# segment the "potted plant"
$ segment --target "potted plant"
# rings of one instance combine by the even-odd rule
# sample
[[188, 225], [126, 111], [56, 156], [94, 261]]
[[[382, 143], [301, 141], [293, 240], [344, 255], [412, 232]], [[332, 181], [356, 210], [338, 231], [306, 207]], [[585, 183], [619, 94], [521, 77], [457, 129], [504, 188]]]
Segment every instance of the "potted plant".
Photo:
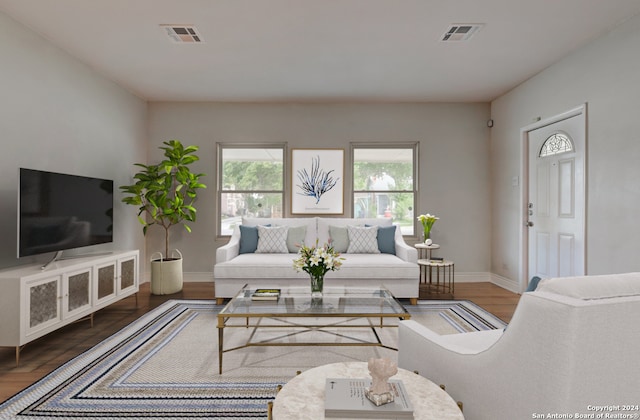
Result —
[[122, 199], [124, 203], [138, 206], [138, 218], [143, 227], [143, 235], [147, 233], [148, 228], [153, 225], [157, 225], [163, 228], [165, 232], [165, 252], [163, 257], [161, 252], [159, 260], [152, 258], [151, 265], [151, 294], [169, 294], [182, 290], [182, 257], [178, 250], [178, 256], [169, 257], [169, 231], [174, 225], [182, 224], [187, 231], [191, 233], [191, 227], [184, 222], [196, 222], [196, 210], [194, 206], [198, 189], [207, 187], [198, 180], [205, 174], [195, 174], [190, 171], [189, 166], [200, 159], [195, 153], [199, 148], [195, 146], [184, 147], [179, 140], [170, 140], [160, 147], [164, 152], [165, 159], [159, 163], [154, 165], [134, 164], [143, 169], [134, 175], [135, 183], [131, 185], [119, 187], [127, 196]]

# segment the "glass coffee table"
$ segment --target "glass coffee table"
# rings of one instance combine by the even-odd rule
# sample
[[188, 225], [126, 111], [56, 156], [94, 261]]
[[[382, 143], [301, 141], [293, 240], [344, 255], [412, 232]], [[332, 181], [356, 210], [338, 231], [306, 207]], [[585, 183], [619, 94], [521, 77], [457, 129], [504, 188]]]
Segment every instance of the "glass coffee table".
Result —
[[[385, 324], [385, 318], [409, 319], [410, 315], [400, 302], [386, 288], [351, 288], [347, 287], [325, 288], [321, 298], [311, 298], [310, 287], [300, 287], [282, 288], [277, 300], [268, 301], [251, 299], [255, 290], [244, 286], [226, 305], [217, 315], [219, 366], [219, 373], [222, 373], [223, 359], [224, 353], [252, 346], [377, 346], [394, 350], [398, 349], [383, 344], [375, 328], [398, 327], [392, 323]], [[337, 335], [334, 331], [343, 328], [369, 328], [373, 332], [374, 340], [363, 340], [359, 338], [349, 342], [340, 342], [302, 341], [254, 340], [257, 329], [293, 328], [305, 331], [321, 331]], [[226, 328], [245, 328], [253, 330], [244, 344], [230, 348], [224, 349], [224, 333]], [[339, 322], [330, 322], [329, 318], [335, 318]]]

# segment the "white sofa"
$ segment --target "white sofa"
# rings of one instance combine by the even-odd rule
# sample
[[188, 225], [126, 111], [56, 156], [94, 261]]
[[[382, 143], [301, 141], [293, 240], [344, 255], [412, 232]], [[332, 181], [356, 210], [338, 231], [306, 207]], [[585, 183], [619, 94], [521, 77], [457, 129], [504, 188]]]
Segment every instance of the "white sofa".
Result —
[[[399, 366], [419, 373], [435, 382], [446, 386], [446, 390], [454, 399], [463, 403], [465, 418], [469, 420], [552, 418], [600, 418], [596, 408], [640, 404], [640, 362], [638, 354], [640, 343], [640, 272], [611, 275], [548, 279], [542, 281], [536, 290], [522, 295], [511, 322], [506, 329], [441, 336], [412, 321], [401, 321], [399, 329]], [[547, 417], [547, 414], [572, 415], [572, 417]], [[578, 417], [575, 413], [597, 416], [593, 417]], [[623, 413], [636, 414], [638, 409]]]
[[[240, 253], [241, 231], [237, 225], [228, 243], [217, 249], [214, 269], [215, 291], [217, 300], [233, 297], [245, 283], [257, 288], [281, 288], [310, 285], [309, 276], [306, 272], [296, 272], [293, 267], [293, 261], [296, 257], [297, 249], [290, 249], [290, 253]], [[419, 269], [417, 263], [417, 250], [405, 242], [399, 228], [396, 228], [393, 238], [395, 253], [341, 254], [345, 259], [340, 269], [328, 272], [325, 277], [325, 287], [340, 286], [367, 287], [377, 287], [383, 285], [399, 298], [410, 298], [414, 304], [419, 294]], [[302, 217], [304, 218], [242, 218], [242, 226], [286, 226], [290, 229], [305, 226], [304, 244], [308, 246], [323, 245], [329, 241], [332, 229], [350, 226], [368, 226], [391, 227], [392, 223], [390, 218], [361, 219], [345, 218]]]

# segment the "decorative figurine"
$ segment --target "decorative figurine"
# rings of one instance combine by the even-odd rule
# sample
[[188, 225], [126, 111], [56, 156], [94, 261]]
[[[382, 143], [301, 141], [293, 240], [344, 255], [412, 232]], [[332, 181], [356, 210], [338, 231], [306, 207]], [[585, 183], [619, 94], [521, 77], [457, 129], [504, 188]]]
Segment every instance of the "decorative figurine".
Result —
[[398, 372], [397, 364], [386, 358], [379, 359], [369, 358], [368, 365], [369, 372], [372, 378], [372, 386], [366, 389], [365, 396], [377, 406], [395, 401], [393, 394], [390, 390], [388, 379]]

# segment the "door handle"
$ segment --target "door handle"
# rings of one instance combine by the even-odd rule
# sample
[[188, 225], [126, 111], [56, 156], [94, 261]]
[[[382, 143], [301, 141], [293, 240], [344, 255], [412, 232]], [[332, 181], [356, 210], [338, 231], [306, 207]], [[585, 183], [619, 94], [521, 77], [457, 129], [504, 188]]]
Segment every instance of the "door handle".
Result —
[[527, 221], [526, 223], [525, 221], [525, 226], [529, 227], [533, 227], [534, 225], [535, 224], [531, 221]]

